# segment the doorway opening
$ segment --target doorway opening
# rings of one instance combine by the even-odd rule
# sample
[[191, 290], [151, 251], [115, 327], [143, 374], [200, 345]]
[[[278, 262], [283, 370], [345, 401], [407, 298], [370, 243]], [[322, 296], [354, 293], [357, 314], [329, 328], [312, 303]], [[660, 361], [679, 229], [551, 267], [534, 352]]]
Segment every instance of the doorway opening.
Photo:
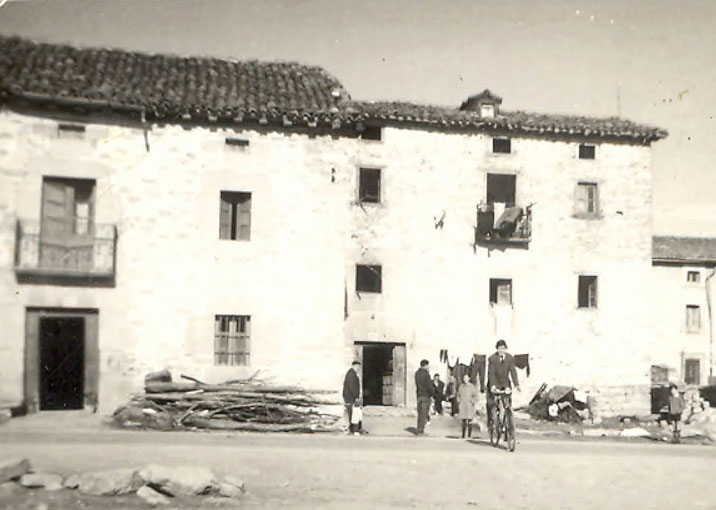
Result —
[[360, 350], [362, 391], [364, 405], [396, 406], [405, 405], [405, 346], [400, 343], [362, 343], [355, 345]]
[[99, 314], [97, 309], [41, 308], [28, 307], [26, 311], [24, 377], [24, 407], [26, 412], [32, 413], [42, 410], [75, 410], [89, 408], [96, 412], [98, 408], [99, 352], [98, 336]]
[[84, 404], [85, 338], [85, 326], [83, 317], [45, 317], [40, 319], [39, 330], [39, 398], [40, 410], [61, 410], [82, 409]]

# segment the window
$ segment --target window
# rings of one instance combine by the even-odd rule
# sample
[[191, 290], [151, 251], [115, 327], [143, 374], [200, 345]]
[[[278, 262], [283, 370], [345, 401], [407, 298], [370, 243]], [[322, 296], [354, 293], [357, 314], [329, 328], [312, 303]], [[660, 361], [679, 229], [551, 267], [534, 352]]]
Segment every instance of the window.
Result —
[[490, 304], [507, 305], [512, 305], [512, 279], [490, 279]]
[[493, 138], [493, 153], [511, 153], [511, 140], [508, 138]]
[[578, 294], [578, 308], [597, 308], [597, 276], [579, 275]]
[[379, 126], [366, 126], [360, 134], [360, 138], [366, 140], [371, 140], [380, 141], [382, 138], [382, 128]]
[[688, 271], [687, 274], [687, 282], [698, 283], [700, 282], [700, 277], [701, 275], [699, 271]]
[[93, 230], [94, 202], [95, 190], [95, 180], [89, 179], [80, 179], [45, 177], [43, 181], [42, 218], [42, 231], [43, 237], [56, 239], [77, 236], [85, 236], [91, 234]]
[[579, 159], [591, 159], [591, 160], [595, 159], [595, 146], [590, 144], [579, 144]]
[[236, 192], [222, 191], [220, 194], [220, 239], [231, 240], [250, 240], [251, 210], [251, 192]]
[[696, 305], [687, 305], [686, 310], [686, 326], [687, 332], [695, 333], [701, 331], [701, 314], [700, 307]]
[[225, 142], [226, 146], [239, 149], [246, 149], [249, 145], [249, 141], [245, 139], [238, 138], [232, 137], [226, 137]]
[[214, 365], [249, 365], [250, 361], [250, 316], [238, 315], [215, 315]]
[[359, 198], [360, 202], [379, 203], [381, 200], [381, 169], [365, 168], [360, 168], [359, 185]]
[[495, 108], [493, 104], [485, 103], [484, 103], [480, 105], [480, 113], [481, 117], [486, 118], [494, 118], [495, 114]]
[[86, 130], [86, 126], [77, 124], [60, 123], [58, 126], [58, 137], [63, 138], [83, 138]]
[[685, 384], [694, 385], [700, 384], [700, 359], [686, 359], [684, 363], [684, 380]]
[[512, 174], [495, 174], [487, 173], [487, 191], [486, 196], [488, 204], [501, 203], [507, 204], [507, 206], [514, 206], [516, 193], [516, 175]]
[[356, 265], [356, 292], [381, 293], [382, 291], [382, 266], [378, 265]]
[[576, 207], [576, 212], [578, 215], [589, 216], [598, 216], [599, 211], [597, 183], [580, 182], [577, 186]]

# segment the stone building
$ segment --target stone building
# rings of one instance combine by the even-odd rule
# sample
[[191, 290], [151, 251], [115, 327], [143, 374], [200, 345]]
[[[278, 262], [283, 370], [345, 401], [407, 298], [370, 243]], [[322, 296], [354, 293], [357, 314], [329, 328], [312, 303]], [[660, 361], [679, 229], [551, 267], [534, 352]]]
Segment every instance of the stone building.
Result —
[[255, 374], [283, 382], [338, 389], [349, 362], [358, 355], [363, 359], [363, 385], [367, 403], [414, 404], [413, 371], [422, 357], [430, 360], [434, 371], [445, 372], [441, 351], [464, 358], [491, 353], [498, 338], [506, 338], [513, 353], [529, 355], [530, 378], [521, 370], [525, 396], [543, 382], [573, 384], [592, 391], [611, 410], [647, 411], [652, 327], [650, 308], [652, 192], [651, 144], [666, 135], [664, 131], [621, 120], [503, 111], [500, 98], [487, 90], [454, 107], [356, 101], [323, 69], [295, 64], [227, 61], [75, 48], [0, 38], [0, 243], [0, 399], [7, 405], [26, 405], [30, 410], [95, 406], [108, 413], [140, 387], [145, 372], [166, 367], [214, 382]]
[[654, 291], [654, 347], [652, 351], [654, 366], [654, 378], [662, 381], [666, 379], [688, 385], [707, 385], [712, 375], [713, 357], [714, 301], [716, 297], [714, 290], [714, 270], [716, 266], [716, 239], [706, 238], [667, 236], [655, 236], [653, 240], [653, 280], [652, 287]]

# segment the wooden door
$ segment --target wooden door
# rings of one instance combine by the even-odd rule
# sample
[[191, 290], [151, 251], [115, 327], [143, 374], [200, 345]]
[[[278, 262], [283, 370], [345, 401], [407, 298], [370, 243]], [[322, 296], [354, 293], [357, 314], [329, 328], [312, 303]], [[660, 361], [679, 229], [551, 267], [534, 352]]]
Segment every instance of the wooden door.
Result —
[[91, 407], [96, 407], [98, 399], [99, 367], [99, 354], [98, 331], [99, 315], [97, 309], [41, 309], [33, 308], [26, 311], [25, 363], [24, 370], [24, 401], [27, 411], [31, 413], [40, 410], [40, 321], [44, 318], [77, 318], [84, 320], [84, 405]]
[[393, 406], [405, 406], [406, 402], [406, 347], [403, 345], [396, 345], [393, 349]]

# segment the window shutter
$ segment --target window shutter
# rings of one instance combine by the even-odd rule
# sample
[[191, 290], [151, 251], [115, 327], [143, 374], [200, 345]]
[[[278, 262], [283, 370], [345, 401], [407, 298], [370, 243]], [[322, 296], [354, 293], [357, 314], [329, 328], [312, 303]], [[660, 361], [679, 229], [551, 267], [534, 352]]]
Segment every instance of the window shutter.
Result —
[[231, 227], [232, 207], [231, 203], [222, 197], [220, 200], [220, 239], [231, 239]]
[[42, 233], [43, 237], [57, 238], [63, 238], [69, 236], [72, 232], [74, 212], [74, 189], [70, 186], [66, 184], [49, 180], [45, 180], [43, 184], [42, 227]]
[[236, 239], [246, 240], [250, 240], [251, 209], [251, 194], [246, 194], [241, 200], [238, 205], [237, 226]]

